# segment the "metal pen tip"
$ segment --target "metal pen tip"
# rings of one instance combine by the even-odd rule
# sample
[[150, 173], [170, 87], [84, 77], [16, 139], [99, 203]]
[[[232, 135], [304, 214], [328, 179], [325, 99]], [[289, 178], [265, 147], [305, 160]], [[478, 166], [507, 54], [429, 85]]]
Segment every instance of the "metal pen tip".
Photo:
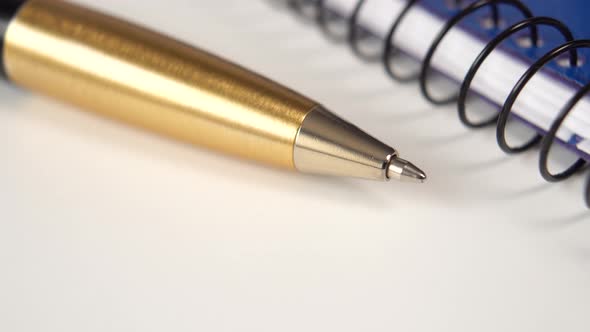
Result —
[[400, 158], [396, 157], [392, 159], [389, 165], [387, 174], [388, 178], [393, 179], [397, 179], [404, 182], [423, 183], [426, 181], [427, 177], [424, 171], [423, 171], [416, 166], [410, 162]]

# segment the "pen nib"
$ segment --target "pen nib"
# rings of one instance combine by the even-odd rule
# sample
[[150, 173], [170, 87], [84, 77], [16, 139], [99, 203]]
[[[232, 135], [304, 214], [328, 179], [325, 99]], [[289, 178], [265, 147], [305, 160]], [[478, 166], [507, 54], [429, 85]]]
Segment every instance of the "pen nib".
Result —
[[395, 157], [391, 162], [388, 169], [388, 178], [392, 179], [396, 179], [400, 180], [404, 182], [423, 183], [426, 181], [427, 177], [425, 173], [416, 166], [409, 162], [403, 159]]

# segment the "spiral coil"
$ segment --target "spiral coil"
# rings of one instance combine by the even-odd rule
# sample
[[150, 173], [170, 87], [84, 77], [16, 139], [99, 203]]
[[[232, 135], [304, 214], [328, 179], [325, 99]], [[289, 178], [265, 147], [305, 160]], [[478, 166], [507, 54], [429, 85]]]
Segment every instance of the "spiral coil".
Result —
[[[549, 17], [536, 17], [528, 7], [519, 0], [479, 0], [466, 4], [467, 0], [453, 0], [449, 3], [460, 10], [452, 18], [448, 20], [431, 44], [421, 64], [419, 71], [403, 75], [396, 71], [392, 62], [398, 51], [393, 41], [396, 33], [403, 20], [419, 0], [408, 0], [388, 30], [380, 54], [370, 54], [363, 52], [359, 44], [364, 37], [363, 29], [359, 22], [360, 13], [368, 0], [357, 0], [351, 15], [343, 19], [346, 26], [343, 33], [337, 33], [329, 28], [336, 15], [327, 8], [324, 0], [286, 0], [289, 7], [318, 24], [329, 38], [338, 42], [347, 42], [354, 53], [365, 61], [381, 61], [389, 77], [398, 82], [418, 81], [422, 95], [434, 105], [444, 105], [456, 102], [458, 106], [458, 115], [462, 123], [468, 127], [476, 129], [496, 124], [496, 135], [499, 147], [506, 153], [513, 154], [524, 152], [540, 144], [539, 170], [544, 179], [550, 182], [558, 182], [568, 179], [582, 170], [587, 162], [582, 157], [562, 173], [552, 175], [547, 165], [551, 149], [561, 126], [574, 108], [590, 91], [590, 83], [579, 90], [565, 105], [554, 120], [545, 136], [538, 134], [521, 146], [513, 147], [507, 143], [505, 135], [506, 126], [515, 102], [528, 83], [542, 68], [562, 55], [569, 53], [569, 66], [578, 67], [579, 49], [590, 48], [590, 40], [575, 40], [572, 32], [564, 23]], [[467, 115], [466, 100], [472, 83], [479, 69], [488, 57], [501, 43], [522, 30], [530, 29], [531, 46], [538, 46], [540, 42], [538, 26], [546, 26], [555, 29], [563, 36], [565, 43], [551, 50], [533, 64], [520, 79], [510, 93], [499, 114], [479, 122], [471, 121]], [[518, 10], [523, 16], [524, 20], [505, 28], [485, 46], [472, 65], [462, 83], [458, 94], [443, 98], [434, 98], [429, 88], [429, 75], [431, 71], [431, 63], [437, 49], [449, 32], [465, 18], [483, 7], [489, 7], [491, 11], [491, 23], [500, 30], [500, 14], [498, 8], [499, 4], [508, 5]], [[590, 208], [590, 176], [585, 185], [585, 204]]]

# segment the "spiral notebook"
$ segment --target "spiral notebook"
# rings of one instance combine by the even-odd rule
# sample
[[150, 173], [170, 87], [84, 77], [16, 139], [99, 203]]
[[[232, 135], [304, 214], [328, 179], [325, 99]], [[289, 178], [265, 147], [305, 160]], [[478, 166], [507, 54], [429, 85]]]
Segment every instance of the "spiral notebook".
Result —
[[[540, 166], [547, 165], [552, 146], [563, 146], [578, 155], [562, 173], [549, 171], [549, 166], [539, 167], [544, 178], [552, 182], [564, 180], [581, 170], [590, 157], [590, 99], [584, 98], [588, 88], [583, 85], [590, 83], [590, 66], [586, 65], [590, 34], [590, 27], [584, 14], [590, 10], [590, 3], [584, 0], [505, 1], [385, 0], [296, 0], [286, 2], [293, 10], [317, 23], [334, 40], [348, 43], [356, 54], [366, 61], [381, 62], [393, 79], [404, 82], [417, 81], [424, 96], [435, 105], [457, 102], [460, 119], [469, 127], [477, 128], [497, 124], [498, 143], [508, 153], [522, 152], [542, 143]], [[506, 138], [508, 119], [516, 118], [536, 132], [515, 143]], [[472, 118], [469, 102], [471, 95], [475, 95], [494, 109], [491, 115]], [[433, 88], [434, 76], [443, 77], [459, 83], [460, 94], [452, 90], [441, 92]], [[404, 68], [404, 61], [396, 60], [399, 54], [416, 62], [415, 69]]]

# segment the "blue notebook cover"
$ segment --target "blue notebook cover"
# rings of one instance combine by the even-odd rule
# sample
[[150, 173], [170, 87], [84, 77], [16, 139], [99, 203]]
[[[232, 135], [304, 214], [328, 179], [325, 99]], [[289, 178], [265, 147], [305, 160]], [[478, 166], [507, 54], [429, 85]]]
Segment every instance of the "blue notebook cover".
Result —
[[[587, 16], [590, 12], [590, 0], [502, 0], [493, 2], [464, 17], [458, 24], [456, 28], [462, 29], [482, 41], [483, 45], [487, 45], [492, 39], [509, 27], [525, 19], [525, 15], [514, 4], [519, 3], [527, 7], [534, 17], [548, 17], [561, 21], [571, 32], [575, 40], [590, 39], [590, 20]], [[520, 31], [505, 41], [498, 47], [511, 56], [518, 59], [526, 65], [531, 65], [553, 49], [567, 42], [565, 38], [556, 28], [540, 24], [537, 28], [539, 32], [540, 44], [536, 47], [524, 47], [518, 43], [520, 38], [530, 34], [530, 28]], [[577, 91], [580, 87], [590, 83], [590, 49], [581, 48], [577, 50], [580, 61], [579, 66], [570, 67], [567, 61], [554, 61], [545, 67], [545, 73], [559, 82], [572, 87], [572, 91]], [[419, 0], [415, 3], [446, 22], [461, 12], [468, 6], [482, 0]], [[590, 161], [590, 140], [586, 137], [582, 137], [574, 134], [565, 142], [555, 140]], [[492, 3], [498, 7], [500, 19], [500, 27], [495, 27], [489, 24], [492, 11]], [[545, 130], [530, 122], [512, 113], [515, 118], [519, 119], [540, 133], [545, 134]], [[342, 0], [342, 3], [351, 3], [362, 4], [361, 0]], [[343, 18], [348, 16], [335, 10], [334, 15]], [[303, 0], [313, 4], [318, 0]], [[479, 94], [485, 99], [489, 101], [486, 96]], [[563, 100], [564, 107], [568, 100]], [[567, 60], [568, 53], [563, 58]]]
[[[521, 0], [521, 2], [531, 10], [534, 16], [542, 16], [554, 18], [564, 23], [571, 31], [576, 39], [590, 39], [590, 0]], [[522, 13], [513, 6], [506, 2], [498, 2], [498, 7], [501, 19], [501, 26], [497, 28], [485, 28], [482, 23], [491, 16], [491, 6], [485, 7], [466, 17], [459, 23], [459, 27], [482, 40], [486, 43], [506, 28], [525, 19]], [[545, 26], [539, 26], [539, 32], [542, 43], [538, 47], [524, 48], [516, 42], [516, 38], [509, 39], [502, 44], [501, 48], [513, 56], [531, 64], [551, 50], [565, 43], [563, 35], [553, 28]], [[578, 52], [582, 61], [581, 66], [572, 68], [561, 66], [555, 61], [546, 67], [554, 78], [574, 87], [579, 87], [590, 83], [590, 56], [590, 50], [581, 48]], [[453, 1], [437, 0], [424, 0], [418, 2], [422, 7], [445, 20], [450, 19], [468, 5], [476, 1], [463, 1], [463, 4], [457, 7], [452, 5]], [[575, 134], [566, 145], [586, 159], [590, 161], [590, 155], [587, 151], [577, 150], [576, 145], [583, 139]], [[530, 30], [526, 30], [521, 34], [528, 34]], [[564, 100], [564, 105], [568, 101]], [[539, 128], [535, 128], [542, 132]]]
[[[590, 0], [521, 0], [532, 12], [536, 16], [546, 16], [562, 21], [572, 32], [576, 39], [590, 39]], [[489, 40], [501, 30], [526, 18], [517, 10], [505, 2], [498, 5], [503, 26], [499, 29], [493, 29], [487, 30], [482, 27], [482, 19], [490, 15], [490, 10], [483, 8], [477, 12], [467, 17], [460, 23], [460, 27], [479, 37], [483, 40]], [[507, 41], [501, 46], [507, 51], [532, 63], [552, 49], [566, 42], [563, 36], [554, 29], [547, 27], [540, 27], [540, 32], [542, 43], [541, 47], [524, 49], [513, 39]], [[565, 68], [553, 63], [547, 66], [565, 80], [582, 84], [590, 83], [590, 65], [586, 65], [576, 68]], [[447, 20], [462, 10], [449, 5], [452, 1], [436, 0], [419, 1], [420, 5]], [[582, 59], [588, 61], [590, 52], [585, 49], [579, 49]]]

